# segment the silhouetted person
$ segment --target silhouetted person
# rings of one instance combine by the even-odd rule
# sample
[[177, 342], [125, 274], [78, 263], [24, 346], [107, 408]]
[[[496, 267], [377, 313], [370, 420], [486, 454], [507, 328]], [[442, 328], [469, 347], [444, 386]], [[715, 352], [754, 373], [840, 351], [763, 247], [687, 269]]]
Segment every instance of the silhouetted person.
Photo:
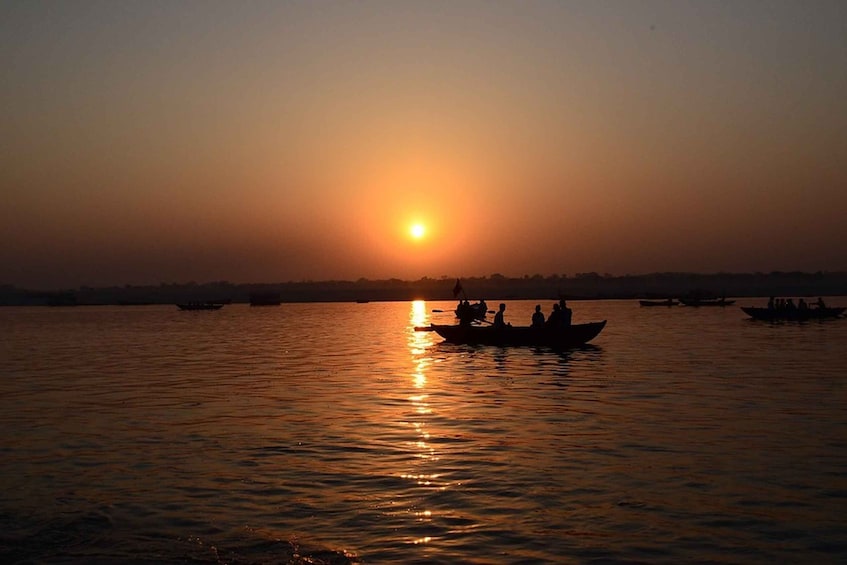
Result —
[[503, 302], [499, 306], [499, 311], [495, 314], [493, 324], [494, 328], [503, 328], [508, 327], [504, 320], [504, 314], [506, 306]]
[[826, 308], [825, 304], [821, 296], [817, 300], [816, 305], [817, 303], [817, 307], [821, 309]]
[[570, 326], [572, 321], [572, 310], [566, 305], [566, 301], [562, 298], [559, 303], [561, 314], [561, 326], [566, 327]]
[[457, 307], [457, 316], [459, 319], [459, 324], [463, 326], [470, 326], [475, 318], [475, 312], [467, 300], [462, 301]]
[[774, 297], [770, 297], [768, 301], [767, 308], [770, 310], [774, 310], [775, 308], [775, 299]]
[[798, 310], [803, 311], [807, 310], [808, 308], [807, 304], [803, 298], [800, 298], [798, 302]]
[[786, 310], [793, 311], [797, 308], [796, 307], [792, 299], [789, 298], [786, 302]]
[[545, 322], [545, 317], [541, 310], [541, 305], [535, 305], [535, 311], [532, 316], [532, 320], [531, 325], [533, 327], [543, 327]]
[[562, 314], [560, 305], [556, 302], [553, 306], [553, 309], [551, 313], [548, 317], [545, 325], [549, 328], [557, 328], [561, 327], [562, 319]]

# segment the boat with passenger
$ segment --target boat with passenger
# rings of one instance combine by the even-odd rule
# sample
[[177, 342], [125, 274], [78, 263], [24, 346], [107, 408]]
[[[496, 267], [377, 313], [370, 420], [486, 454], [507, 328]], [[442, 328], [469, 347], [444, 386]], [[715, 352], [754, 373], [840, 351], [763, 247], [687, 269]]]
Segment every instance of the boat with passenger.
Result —
[[563, 327], [554, 327], [510, 326], [501, 327], [474, 325], [450, 325], [432, 324], [428, 326], [415, 327], [415, 331], [432, 331], [438, 333], [446, 342], [458, 344], [507, 346], [545, 346], [555, 348], [569, 348], [578, 347], [586, 344], [593, 339], [602, 331], [606, 324], [606, 319], [604, 321], [570, 325]]
[[825, 307], [783, 309], [779, 309], [764, 307], [741, 307], [741, 310], [754, 319], [764, 321], [803, 321], [833, 319], [841, 317], [847, 309], [847, 307]]
[[468, 320], [485, 320], [488, 312], [487, 303], [483, 300], [472, 304], [466, 300], [459, 303], [454, 311], [456, 318]]

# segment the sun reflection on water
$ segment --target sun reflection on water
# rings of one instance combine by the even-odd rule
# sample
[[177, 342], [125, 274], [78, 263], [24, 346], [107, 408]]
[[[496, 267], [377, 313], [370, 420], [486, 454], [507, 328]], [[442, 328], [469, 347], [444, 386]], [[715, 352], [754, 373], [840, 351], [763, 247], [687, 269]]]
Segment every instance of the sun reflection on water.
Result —
[[[433, 445], [429, 425], [435, 413], [427, 390], [428, 384], [427, 375], [433, 363], [429, 351], [434, 342], [432, 332], [414, 332], [415, 327], [429, 325], [426, 301], [412, 301], [409, 318], [409, 337], [408, 344], [411, 363], [411, 384], [416, 392], [407, 397], [412, 409], [412, 421], [407, 423], [413, 428], [416, 439], [407, 443], [417, 462], [409, 472], [401, 475], [402, 479], [409, 481], [418, 488], [424, 489], [420, 494], [420, 503], [410, 510], [416, 524], [431, 523], [434, 517], [431, 509], [426, 508], [427, 494], [433, 491], [443, 491], [447, 487], [440, 481], [441, 473], [430, 467], [441, 459]], [[420, 536], [421, 531], [415, 537], [413, 529], [406, 542], [414, 545], [429, 544], [435, 539], [430, 535]]]

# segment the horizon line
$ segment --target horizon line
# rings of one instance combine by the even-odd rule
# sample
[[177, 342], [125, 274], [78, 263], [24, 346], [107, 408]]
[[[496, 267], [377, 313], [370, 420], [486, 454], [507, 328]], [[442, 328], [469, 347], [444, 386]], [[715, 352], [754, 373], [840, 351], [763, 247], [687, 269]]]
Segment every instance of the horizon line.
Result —
[[53, 287], [49, 288], [20, 286], [14, 283], [0, 282], [0, 288], [5, 287], [27, 291], [58, 292], [71, 290], [137, 287], [148, 287], [225, 284], [235, 286], [267, 286], [271, 285], [347, 283], [400, 281], [406, 283], [414, 283], [424, 281], [481, 280], [530, 280], [539, 277], [543, 280], [554, 278], [573, 280], [585, 278], [613, 279], [658, 276], [699, 276], [703, 277], [726, 276], [778, 276], [783, 275], [806, 276], [830, 276], [847, 275], [847, 270], [790, 271], [774, 270], [769, 272], [761, 271], [737, 272], [724, 271], [710, 272], [684, 271], [657, 271], [646, 273], [617, 275], [610, 273], [600, 273], [595, 271], [577, 272], [572, 274], [562, 273], [543, 274], [539, 273], [511, 276], [496, 272], [488, 275], [470, 275], [466, 276], [444, 275], [437, 277], [423, 276], [417, 279], [404, 279], [393, 277], [372, 279], [365, 277], [355, 279], [305, 279], [269, 282], [235, 282], [223, 279], [200, 282], [192, 280], [181, 282], [166, 282], [138, 284], [134, 283], [125, 283], [106, 285], [98, 285], [80, 284], [74, 287]]

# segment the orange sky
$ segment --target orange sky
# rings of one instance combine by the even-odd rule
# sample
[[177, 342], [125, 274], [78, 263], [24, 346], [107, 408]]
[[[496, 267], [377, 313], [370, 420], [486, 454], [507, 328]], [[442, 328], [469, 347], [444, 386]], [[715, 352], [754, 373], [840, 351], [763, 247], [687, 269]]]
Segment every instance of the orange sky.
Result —
[[[840, 2], [480, 2], [234, 3], [230, 2], [126, 3], [32, 1], [0, 5], [2, 164], [0, 168], [0, 282], [38, 288], [197, 281], [268, 282], [303, 280], [587, 272], [847, 270], [841, 243], [847, 240], [847, 70], [847, 4]], [[414, 242], [407, 233], [415, 221], [426, 224], [427, 236]]]

